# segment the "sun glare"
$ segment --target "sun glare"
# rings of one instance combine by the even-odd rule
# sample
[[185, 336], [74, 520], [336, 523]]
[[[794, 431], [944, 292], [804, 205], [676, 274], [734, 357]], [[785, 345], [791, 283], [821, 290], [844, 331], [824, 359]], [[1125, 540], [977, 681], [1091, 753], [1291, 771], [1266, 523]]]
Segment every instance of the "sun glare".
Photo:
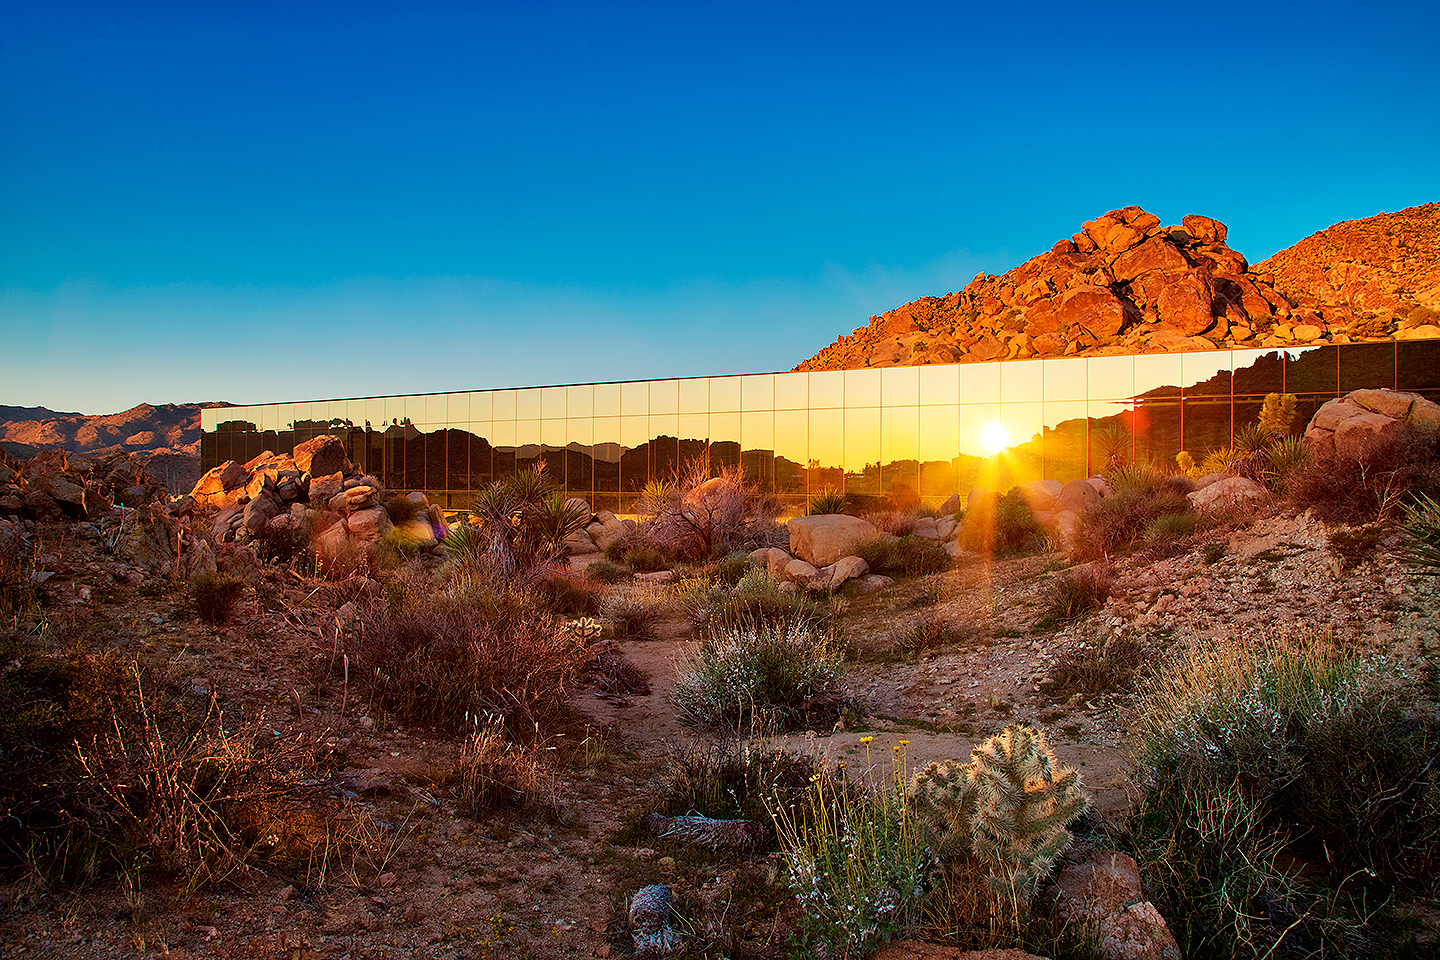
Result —
[[1010, 445], [1009, 433], [1004, 424], [998, 421], [992, 421], [981, 428], [979, 432], [979, 441], [982, 448], [987, 455], [992, 455], [999, 452]]

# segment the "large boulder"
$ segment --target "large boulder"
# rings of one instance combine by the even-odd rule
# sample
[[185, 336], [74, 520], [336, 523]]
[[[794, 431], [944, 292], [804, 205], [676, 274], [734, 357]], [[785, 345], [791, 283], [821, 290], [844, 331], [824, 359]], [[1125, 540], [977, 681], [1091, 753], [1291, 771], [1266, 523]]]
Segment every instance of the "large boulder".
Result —
[[1092, 505], [1100, 501], [1101, 495], [1094, 485], [1086, 480], [1074, 480], [1064, 485], [1054, 502], [1052, 509], [1058, 513], [1069, 512], [1079, 514]]
[[312, 477], [325, 476], [344, 471], [346, 467], [351, 465], [342, 442], [334, 435], [323, 435], [297, 445], [293, 449], [291, 460], [297, 470]]
[[791, 553], [817, 567], [828, 566], [847, 554], [849, 546], [858, 540], [875, 535], [878, 531], [874, 525], [860, 518], [839, 514], [793, 518], [788, 523]]
[[1228, 510], [1262, 503], [1269, 498], [1269, 492], [1263, 485], [1244, 477], [1230, 476], [1195, 491], [1187, 495], [1193, 508], [1198, 512], [1212, 514]]
[[1408, 426], [1423, 426], [1431, 428], [1440, 426], [1440, 404], [1413, 393], [1383, 389], [1364, 389], [1353, 391], [1342, 398], [1327, 401], [1312, 417], [1304, 433], [1305, 444], [1315, 450], [1357, 457], [1362, 456], [1366, 448], [1378, 440], [1396, 437]]
[[362, 540], [376, 542], [384, 539], [392, 530], [393, 526], [385, 509], [380, 506], [373, 506], [350, 513], [344, 522], [345, 527], [352, 537]]
[[802, 559], [793, 559], [786, 564], [783, 570], [784, 580], [798, 585], [808, 590], [817, 590], [826, 588], [828, 584], [827, 577], [821, 574], [815, 566]]
[[862, 558], [857, 556], [849, 556], [841, 558], [821, 572], [827, 576], [827, 588], [831, 593], [838, 589], [847, 581], [860, 578], [869, 573], [868, 563]]
[[1138, 866], [1132, 857], [1116, 851], [1095, 851], [1085, 860], [1062, 870], [1049, 894], [1057, 916], [1067, 923], [1094, 928], [1099, 940], [1100, 955], [1106, 960], [1182, 960], [1178, 945], [1163, 918], [1151, 903], [1144, 899]]

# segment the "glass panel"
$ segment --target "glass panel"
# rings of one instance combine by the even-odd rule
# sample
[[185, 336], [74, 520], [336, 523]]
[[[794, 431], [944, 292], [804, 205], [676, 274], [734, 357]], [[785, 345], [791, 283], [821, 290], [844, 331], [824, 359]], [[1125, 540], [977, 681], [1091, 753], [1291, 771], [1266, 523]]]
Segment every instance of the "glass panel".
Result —
[[844, 370], [844, 391], [845, 405], [849, 408], [878, 407], [880, 403], [880, 371], [875, 369]]
[[920, 430], [919, 456], [923, 462], [940, 461], [948, 463], [959, 453], [960, 447], [958, 406], [937, 406], [919, 408]]
[[1179, 397], [1182, 378], [1181, 355], [1177, 354], [1135, 356], [1133, 360], [1135, 397]]
[[595, 384], [593, 390], [594, 412], [595, 417], [616, 417], [620, 415], [621, 408], [620, 399], [620, 384]]
[[1086, 359], [1087, 371], [1086, 377], [1087, 381], [1086, 397], [1091, 400], [1100, 399], [1127, 399], [1135, 395], [1135, 379], [1134, 358], [1130, 356], [1114, 356], [1112, 357], [1094, 357]]
[[741, 377], [741, 411], [769, 411], [774, 409], [774, 376], [766, 374]]
[[491, 440], [497, 451], [513, 453], [516, 445], [516, 426], [513, 420], [495, 421], [491, 427], [492, 436]]
[[923, 405], [952, 405], [960, 403], [960, 369], [958, 365], [947, 364], [919, 367], [919, 402]]
[[1089, 398], [1088, 381], [1089, 361], [1085, 359], [1051, 359], [1042, 361], [1043, 375], [1043, 398], [1044, 402], [1083, 400]]
[[516, 415], [516, 390], [500, 390], [491, 393], [493, 404], [493, 419], [497, 421], [514, 419]]
[[1066, 482], [1087, 476], [1089, 444], [1089, 405], [1085, 400], [1053, 401], [1047, 400], [1044, 405], [1044, 419], [1047, 429], [1044, 440], [1045, 478]]
[[650, 414], [675, 414], [678, 410], [678, 404], [679, 382], [675, 380], [663, 380], [650, 382], [649, 405]]
[[594, 489], [594, 452], [593, 448], [594, 422], [590, 417], [568, 419], [566, 429], [566, 489], [573, 494], [587, 497]]
[[[540, 420], [540, 442], [545, 448], [557, 450], [564, 449], [569, 439], [568, 423], [565, 419]], [[556, 476], [557, 481], [563, 480], [563, 477]]]
[[540, 410], [541, 390], [532, 388], [515, 391], [516, 403], [516, 414], [517, 420], [538, 420], [540, 416]]
[[682, 442], [697, 442], [703, 444], [709, 440], [710, 420], [709, 415], [704, 413], [696, 414], [680, 414], [678, 418], [678, 435]]
[[1001, 400], [1006, 403], [1021, 402], [1040, 402], [1043, 398], [1043, 360], [1028, 360], [1000, 363], [1001, 393]]
[[801, 409], [777, 411], [774, 416], [775, 448], [775, 490], [780, 493], [802, 495], [807, 492], [805, 474], [808, 464], [808, 411]]
[[887, 407], [900, 405], [914, 406], [919, 404], [919, 369], [915, 367], [893, 367], [881, 369], [881, 405]]
[[[1134, 456], [1136, 460], [1153, 463], [1167, 469], [1175, 465], [1175, 457], [1183, 449], [1182, 438], [1181, 406], [1178, 399], [1152, 400], [1137, 407], [1134, 416]], [[1104, 462], [1092, 460], [1092, 470], [1099, 471], [1107, 468]]]
[[803, 373], [777, 374], [774, 379], [774, 405], [776, 410], [804, 410], [808, 408], [809, 402], [808, 388], [810, 375]]
[[620, 385], [621, 393], [621, 414], [626, 417], [644, 415], [648, 415], [650, 410], [649, 401], [649, 383], [645, 381], [624, 383]]
[[798, 488], [785, 486], [780, 477], [779, 464], [780, 458], [790, 461], [797, 470], [806, 467], [809, 459], [808, 446], [808, 436], [809, 416], [807, 410], [777, 410], [774, 416], [774, 449], [777, 460], [777, 487], [781, 492], [804, 492], [803, 482]]
[[843, 446], [844, 411], [839, 409], [809, 410], [808, 443], [808, 493], [813, 494], [828, 489], [838, 491], [843, 488]]
[[[774, 413], [770, 410], [745, 411], [741, 415], [741, 433], [742, 443], [741, 464], [747, 477], [760, 484], [762, 490], [773, 491]], [[748, 401], [748, 386], [742, 392], [742, 398]]]
[[740, 410], [740, 395], [741, 377], [724, 377], [709, 379], [710, 405], [711, 412], [736, 412]]
[[710, 451], [713, 465], [735, 466], [740, 464], [741, 448], [740, 415], [736, 413], [712, 413], [710, 417]]
[[1232, 353], [1233, 375], [1233, 395], [1238, 396], [1263, 396], [1273, 392], [1284, 393], [1284, 365], [1278, 350], [1237, 350]]
[[537, 417], [532, 419], [516, 419], [516, 471], [530, 468], [539, 457], [541, 452], [540, 443], [540, 421]]
[[424, 423], [435, 425], [445, 424], [450, 421], [449, 407], [450, 399], [450, 394], [433, 394], [426, 397], [425, 406]]
[[573, 419], [594, 416], [594, 387], [589, 384], [569, 386], [565, 388], [566, 394], [566, 417]]
[[[1086, 477], [1133, 462], [1136, 456], [1135, 414], [1131, 404], [1119, 401], [1091, 401], [1088, 405], [1088, 460], [1085, 470]], [[1177, 439], [1179, 423], [1177, 419], [1176, 430]]]
[[[875, 407], [850, 408], [845, 411], [844, 440], [845, 492], [879, 496], [879, 469], [881, 454], [880, 429], [880, 409]], [[848, 374], [852, 372], [873, 372], [869, 371], [847, 371], [847, 397], [850, 383]], [[875, 383], [878, 389], [878, 376]]]
[[808, 379], [809, 405], [811, 409], [828, 408], [837, 408], [844, 405], [844, 371], [825, 371], [807, 373]]
[[478, 490], [489, 483], [493, 475], [492, 446], [490, 438], [491, 430], [488, 422], [472, 422], [472, 434], [469, 446], [469, 490]]
[[1213, 450], [1230, 445], [1232, 440], [1232, 408], [1229, 398], [1185, 398], [1182, 410], [1183, 446], [1197, 461]]
[[672, 414], [653, 415], [649, 418], [651, 435], [650, 468], [652, 476], [669, 480], [675, 478], [680, 467], [678, 443], [678, 415]]
[[1404, 391], [1417, 391], [1424, 392], [1440, 390], [1440, 340], [1399, 341], [1396, 345], [1397, 357], [1397, 389]]
[[364, 420], [366, 427], [382, 432], [389, 422], [385, 412], [385, 403], [384, 398], [370, 398], [363, 401], [364, 405]]
[[1285, 370], [1286, 392], [1298, 394], [1304, 393], [1333, 394], [1338, 393], [1338, 349], [1333, 346], [1288, 348], [1283, 351], [1286, 359]]
[[680, 380], [679, 387], [679, 413], [708, 413], [710, 408], [709, 403], [709, 380], [702, 378]]
[[966, 455], [980, 457], [989, 457], [1008, 444], [1008, 435], [1004, 433], [1000, 404], [964, 404], [960, 410], [960, 452]]
[[493, 406], [493, 393], [489, 391], [478, 391], [470, 393], [469, 417], [474, 420], [483, 421], [489, 421], [494, 417]]
[[1372, 388], [1385, 388], [1394, 389], [1396, 370], [1396, 344], [1392, 342], [1356, 344], [1342, 346], [1337, 350], [1339, 365], [1339, 392], [1343, 394], [1357, 389]]
[[1181, 354], [1182, 374], [1182, 392], [1184, 396], [1204, 396], [1229, 397], [1232, 393], [1232, 358], [1229, 351], [1208, 351]]
[[881, 408], [881, 456], [885, 462], [900, 460], [917, 460], [919, 456], [919, 408], [915, 406], [887, 406]]
[[960, 372], [960, 390], [961, 402], [965, 404], [982, 404], [999, 402], [1001, 394], [1000, 387], [1000, 363], [976, 363], [962, 366]]
[[564, 419], [567, 415], [567, 399], [568, 391], [566, 387], [547, 387], [540, 390], [540, 416], [544, 419]]
[[616, 495], [620, 489], [619, 485], [621, 449], [620, 438], [620, 418], [616, 417], [596, 418], [593, 422], [594, 490]]

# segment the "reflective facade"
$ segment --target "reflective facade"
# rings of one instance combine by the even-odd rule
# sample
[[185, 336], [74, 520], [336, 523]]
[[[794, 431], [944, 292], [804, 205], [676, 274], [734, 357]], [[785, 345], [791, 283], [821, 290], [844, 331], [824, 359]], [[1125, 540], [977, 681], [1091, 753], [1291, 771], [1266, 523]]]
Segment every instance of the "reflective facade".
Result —
[[464, 508], [473, 492], [493, 480], [543, 461], [550, 476], [598, 509], [624, 512], [651, 477], [669, 478], [685, 460], [708, 454], [715, 463], [738, 464], [764, 488], [797, 502], [828, 488], [905, 505], [939, 502], [977, 486], [999, 489], [1034, 479], [1068, 480], [1090, 475], [1119, 460], [1146, 459], [1171, 463], [1182, 448], [1197, 457], [1231, 442], [1233, 430], [1255, 421], [1266, 393], [1295, 393], [1300, 401], [1299, 427], [1327, 400], [1364, 386], [1410, 390], [1440, 401], [1440, 340], [1135, 356], [1118, 356], [642, 381], [254, 405], [202, 410], [202, 460], [206, 469], [229, 459], [245, 462], [266, 450], [288, 451], [297, 443], [325, 433], [341, 436], [352, 460], [393, 489], [420, 490], [447, 507]]

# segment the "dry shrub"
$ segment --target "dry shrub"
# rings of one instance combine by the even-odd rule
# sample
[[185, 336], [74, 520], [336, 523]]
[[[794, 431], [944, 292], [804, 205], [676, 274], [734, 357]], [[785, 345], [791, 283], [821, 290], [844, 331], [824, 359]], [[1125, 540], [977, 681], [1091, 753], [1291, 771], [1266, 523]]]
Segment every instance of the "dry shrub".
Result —
[[[1193, 482], [1183, 474], [1167, 474], [1147, 465], [1137, 465], [1112, 472], [1105, 477], [1111, 488], [1111, 495], [1088, 507], [1081, 516], [1081, 525], [1076, 544], [1076, 555], [1085, 559], [1098, 559], [1125, 552], [1141, 541], [1153, 523], [1163, 516], [1181, 516], [1193, 512], [1187, 496], [1194, 488]], [[1180, 521], [1167, 521], [1174, 525]]]
[[1052, 666], [1048, 676], [1053, 682], [1052, 695], [1065, 696], [1078, 693], [1087, 698], [1110, 692], [1126, 691], [1133, 687], [1137, 675], [1145, 663], [1144, 645], [1136, 638], [1126, 633], [1108, 639], [1098, 646], [1089, 646], [1069, 651]]
[[409, 522], [420, 516], [424, 509], [418, 502], [403, 494], [396, 493], [385, 500], [384, 506], [385, 512], [392, 523], [398, 526]]
[[1113, 578], [1108, 565], [1097, 563], [1078, 566], [1064, 572], [1049, 583], [1044, 592], [1045, 609], [1036, 624], [1036, 628], [1049, 628], [1078, 619], [1092, 610], [1102, 607], [1109, 598]]
[[1373, 438], [1355, 453], [1312, 451], [1287, 477], [1287, 492], [1296, 506], [1312, 508], [1318, 518], [1328, 523], [1360, 524], [1394, 516], [1408, 495], [1415, 493], [1440, 494], [1440, 468], [1437, 464], [1437, 434], [1434, 430], [1410, 428], [1391, 435]]
[[738, 549], [756, 547], [758, 537], [767, 536], [781, 510], [781, 504], [776, 497], [761, 492], [757, 484], [745, 477], [740, 465], [715, 466], [707, 455], [688, 460], [669, 482], [648, 483], [636, 506], [637, 510], [648, 518], [644, 526], [644, 540], [666, 556], [678, 559], [699, 560], [722, 556]]
[[537, 578], [530, 588], [536, 595], [542, 598], [555, 613], [567, 617], [593, 616], [600, 612], [602, 590], [596, 581], [568, 570], [552, 569], [545, 572]]
[[619, 565], [607, 559], [592, 561], [584, 570], [584, 575], [595, 582], [608, 585], [612, 585], [628, 577], [631, 573]]
[[601, 606], [601, 614], [609, 624], [612, 637], [618, 641], [638, 641], [655, 639], [654, 629], [667, 613], [665, 602], [645, 591], [631, 592], [616, 592], [605, 598]]
[[486, 591], [474, 587], [409, 598], [398, 609], [375, 603], [363, 614], [361, 628], [342, 639], [352, 675], [362, 677], [375, 704], [404, 719], [455, 732], [466, 730], [467, 718], [490, 714], [536, 723], [560, 709], [589, 657], [584, 640], [566, 627], [536, 596], [518, 591]]
[[244, 581], [226, 573], [212, 572], [199, 574], [191, 583], [190, 592], [197, 614], [203, 622], [213, 627], [221, 626], [230, 620], [235, 606], [245, 589]]
[[854, 541], [846, 549], [846, 554], [862, 557], [872, 573], [905, 576], [922, 576], [945, 571], [953, 567], [953, 562], [942, 544], [928, 538], [916, 536], [898, 537], [883, 532]]

